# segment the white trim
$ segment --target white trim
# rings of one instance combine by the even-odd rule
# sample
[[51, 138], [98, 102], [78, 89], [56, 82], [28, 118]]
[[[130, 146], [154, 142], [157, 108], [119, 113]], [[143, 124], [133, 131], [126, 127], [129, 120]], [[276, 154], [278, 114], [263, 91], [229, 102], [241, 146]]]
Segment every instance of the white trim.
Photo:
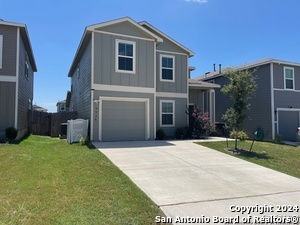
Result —
[[[215, 121], [215, 92], [212, 88], [210, 91], [209, 89], [209, 97], [210, 105], [209, 103], [210, 111], [210, 122], [212, 125]], [[214, 115], [214, 118], [211, 116]], [[212, 98], [212, 94], [213, 92], [213, 96]], [[213, 105], [212, 103], [213, 101]]]
[[17, 82], [17, 77], [16, 76], [12, 76], [0, 75], [0, 82]]
[[188, 54], [176, 52], [168, 51], [160, 50], [156, 50], [156, 52], [165, 54], [180, 55], [188, 56]]
[[174, 44], [181, 48], [185, 51], [188, 52], [190, 57], [194, 56], [195, 54], [194, 52], [189, 49], [185, 47], [181, 44], [176, 41], [165, 34], [145, 21], [138, 23], [143, 26], [144, 25], [149, 27], [153, 30], [157, 32], [159, 35], [163, 36], [163, 38], [168, 40]]
[[[94, 130], [93, 132], [94, 126], [94, 120], [95, 122], [94, 113], [94, 92], [95, 91], [91, 90], [91, 111], [90, 128], [90, 139], [93, 140], [94, 140]], [[92, 88], [94, 81], [94, 35], [95, 37], [94, 32], [92, 32], [91, 43], [91, 84], [90, 84]], [[98, 122], [99, 124], [99, 121]]]
[[[187, 87], [186, 85], [187, 89], [186, 89], [187, 91], [187, 110], [189, 110], [189, 87], [190, 68], [191, 67], [187, 66], [187, 72], [186, 77]], [[187, 120], [187, 124], [189, 127], [189, 116], [187, 112], [186, 116]], [[187, 65], [189, 64], [188, 60], [188, 56], [186, 56], [187, 64]]]
[[156, 135], [157, 114], [156, 110], [157, 100], [156, 85], [157, 87], [156, 83], [157, 79], [157, 70], [156, 65], [157, 67], [156, 52], [156, 43], [152, 43], [154, 44], [154, 53], [153, 57], [154, 66], [153, 72], [154, 70], [154, 95], [153, 106], [154, 122], [154, 127], [153, 131], [154, 135], [154, 139], [156, 139]]
[[156, 42], [156, 40], [154, 39], [140, 37], [136, 36], [128, 35], [117, 33], [110, 32], [97, 30], [92, 30], [92, 32], [104, 34], [115, 36], [129, 38], [142, 40]]
[[[175, 57], [174, 55], [170, 55], [160, 54], [160, 67], [159, 65], [160, 73], [160, 81], [163, 82], [175, 82], [175, 77], [176, 73], [175, 68], [176, 67], [175, 64]], [[172, 70], [172, 80], [167, 79], [163, 79], [162, 76], [162, 68], [163, 70], [162, 64], [162, 60], [163, 56], [165, 58], [171, 58], [173, 61], [173, 67], [171, 68], [166, 68], [164, 69], [168, 69]]]
[[157, 92], [156, 95], [158, 97], [162, 97], [177, 98], [188, 98], [188, 94], [186, 93], [179, 93], [163, 92]]
[[136, 22], [130, 18], [129, 17], [125, 17], [123, 18], [114, 20], [105, 22], [92, 25], [87, 27], [87, 30], [91, 31], [95, 31], [93, 30], [97, 29], [112, 25], [124, 22], [128, 22], [131, 23], [131, 24], [144, 32], [155, 39], [156, 39], [157, 42], [163, 42], [163, 39], [153, 33]]
[[273, 75], [274, 77], [274, 72], [273, 63], [271, 63], [270, 66], [270, 79], [271, 95], [271, 119], [272, 135], [272, 139], [275, 139], [275, 118], [274, 113], [275, 115], [274, 102], [274, 79]]
[[[288, 67], [284, 66], [283, 68], [284, 72], [284, 89], [287, 90], [295, 90], [295, 81], [294, 68], [292, 67]], [[286, 78], [286, 69], [291, 70], [292, 70], [293, 76], [293, 78], [292, 79], [290, 78]], [[291, 80], [293, 81], [293, 88], [287, 88], [286, 85], [286, 80]]]
[[[132, 41], [117, 39], [115, 41], [115, 72], [118, 73], [135, 74], [136, 72], [136, 42]], [[119, 57], [128, 58], [132, 58], [133, 62], [132, 67], [132, 71], [128, 70], [123, 70], [119, 69]], [[133, 47], [133, 56], [127, 56], [119, 55], [119, 43], [128, 44], [132, 45]]]
[[281, 91], [294, 92], [300, 92], [300, 90], [290, 89], [285, 89], [273, 88], [274, 91]]
[[16, 129], [18, 129], [18, 101], [19, 77], [19, 63], [20, 45], [20, 29], [18, 26], [17, 31], [17, 35], [16, 58], [16, 84], [15, 89], [16, 87], [15, 106], [15, 124], [14, 124]]
[[3, 53], [3, 35], [0, 35], [0, 69], [2, 69], [2, 65]]
[[153, 88], [140, 87], [128, 86], [114, 85], [96, 84], [92, 84], [92, 89], [96, 90], [105, 91], [125, 92], [138, 93], [151, 93], [151, 94], [155, 93], [155, 89]]
[[98, 120], [99, 126], [99, 141], [102, 141], [102, 112], [103, 106], [102, 108], [103, 101], [116, 101], [135, 102], [144, 102], [145, 104], [145, 119], [146, 117], [145, 126], [145, 140], [151, 139], [150, 138], [150, 103], [149, 105], [150, 100], [147, 98], [132, 98], [114, 97], [101, 97], [100, 95], [99, 100], [99, 122]]
[[[175, 100], [160, 100], [160, 127], [175, 127]], [[172, 115], [173, 117], [173, 124], [171, 125], [163, 125], [162, 122], [162, 103], [172, 103], [173, 109]], [[169, 114], [171, 114], [170, 112]]]

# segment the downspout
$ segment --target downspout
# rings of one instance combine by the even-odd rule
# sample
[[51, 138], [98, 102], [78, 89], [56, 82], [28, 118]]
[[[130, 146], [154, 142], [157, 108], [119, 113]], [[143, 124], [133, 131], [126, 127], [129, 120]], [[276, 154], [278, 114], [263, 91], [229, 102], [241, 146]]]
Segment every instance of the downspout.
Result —
[[16, 60], [16, 84], [15, 89], [16, 87], [15, 94], [15, 121], [14, 125], [17, 130], [18, 128], [18, 109], [19, 85], [19, 65], [20, 61], [19, 57], [20, 47], [20, 29], [18, 26], [17, 31], [17, 43]]

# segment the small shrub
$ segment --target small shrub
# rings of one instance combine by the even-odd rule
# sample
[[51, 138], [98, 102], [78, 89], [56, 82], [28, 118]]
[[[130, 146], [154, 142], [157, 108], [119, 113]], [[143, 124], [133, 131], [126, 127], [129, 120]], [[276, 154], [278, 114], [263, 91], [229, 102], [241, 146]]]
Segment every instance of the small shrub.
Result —
[[276, 135], [274, 141], [275, 143], [280, 144], [282, 140], [282, 136], [280, 135]]
[[[244, 131], [238, 131], [237, 136], [238, 139], [240, 139], [240, 141], [244, 141], [249, 138], [246, 132]], [[230, 138], [235, 139], [236, 137], [236, 133], [235, 131], [231, 131], [230, 134]]]
[[17, 136], [18, 132], [18, 130], [13, 127], [8, 127], [10, 128], [7, 128], [5, 133], [7, 138], [10, 140], [14, 140]]
[[156, 133], [156, 137], [158, 140], [162, 140], [166, 139], [166, 135], [163, 129], [158, 129]]
[[83, 137], [81, 137], [79, 141], [79, 144], [83, 146], [86, 145], [87, 145], [88, 141], [88, 139]]
[[176, 139], [187, 139], [189, 135], [188, 136], [189, 132], [188, 127], [185, 127], [181, 128], [177, 128], [175, 132], [175, 135]]

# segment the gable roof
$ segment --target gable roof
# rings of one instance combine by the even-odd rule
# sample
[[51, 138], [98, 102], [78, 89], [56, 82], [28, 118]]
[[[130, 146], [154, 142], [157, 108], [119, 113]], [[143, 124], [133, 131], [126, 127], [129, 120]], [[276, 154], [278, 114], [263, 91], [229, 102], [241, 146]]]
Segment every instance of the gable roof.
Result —
[[143, 21], [139, 23], [141, 26], [145, 26], [148, 27], [156, 32], [165, 39], [169, 40], [171, 42], [188, 53], [189, 57], [191, 57], [195, 55], [195, 53], [189, 49], [184, 46], [173, 39], [156, 28], [147, 22], [145, 21]]
[[[275, 59], [269, 58], [265, 58], [267, 59], [264, 59], [250, 63], [247, 63], [243, 65], [235, 67], [234, 69], [239, 70], [245, 70], [258, 67], [260, 66], [269, 64], [274, 63], [283, 64], [293, 66], [299, 66], [300, 68], [300, 63], [291, 62], [282, 60]], [[215, 71], [213, 72], [198, 76], [192, 79], [200, 80], [204, 80], [213, 78], [221, 76], [225, 75], [224, 74], [224, 73], [217, 71]], [[223, 71], [227, 69], [230, 67], [226, 67], [228, 68], [223, 69]]]
[[69, 77], [71, 77], [79, 61], [80, 56], [83, 54], [84, 48], [88, 43], [90, 39], [91, 35], [91, 33], [98, 29], [99, 29], [114, 25], [121, 23], [127, 22], [134, 27], [138, 29], [146, 35], [150, 37], [158, 44], [163, 42], [163, 39], [158, 36], [152, 32], [142, 26], [133, 20], [129, 17], [125, 17], [118, 19], [109, 21], [101, 23], [90, 25], [86, 27], [83, 35], [77, 50], [68, 74]]
[[0, 20], [0, 25], [3, 25], [16, 27], [20, 28], [20, 35], [24, 43], [25, 48], [28, 54], [31, 65], [34, 72], [37, 72], [37, 68], [34, 56], [32, 49], [30, 40], [27, 28], [25, 24], [20, 23], [10, 22], [2, 20]]

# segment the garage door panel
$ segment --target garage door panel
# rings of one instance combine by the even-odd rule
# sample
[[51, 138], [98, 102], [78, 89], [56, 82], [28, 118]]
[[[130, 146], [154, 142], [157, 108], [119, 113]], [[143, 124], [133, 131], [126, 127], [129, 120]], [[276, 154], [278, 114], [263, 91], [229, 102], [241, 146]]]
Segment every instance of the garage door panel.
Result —
[[281, 135], [283, 140], [291, 141], [295, 141], [296, 137], [296, 130], [299, 125], [299, 111], [279, 111], [278, 117], [279, 123], [279, 134]]
[[113, 141], [136, 140], [145, 140], [145, 120], [146, 122], [145, 113], [145, 102], [136, 102], [114, 101], [103, 101], [102, 106], [102, 141]]

